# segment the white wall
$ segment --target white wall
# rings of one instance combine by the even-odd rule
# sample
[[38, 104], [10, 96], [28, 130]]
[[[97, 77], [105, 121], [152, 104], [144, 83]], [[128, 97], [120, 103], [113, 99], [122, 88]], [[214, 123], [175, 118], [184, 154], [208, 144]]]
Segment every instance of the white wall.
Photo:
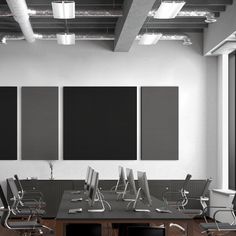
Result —
[[[155, 46], [139, 46], [136, 42], [129, 53], [120, 53], [111, 51], [112, 44], [107, 42], [80, 42], [75, 46], [68, 47], [58, 46], [55, 41], [47, 42], [38, 41], [34, 45], [23, 42], [9, 42], [8, 46], [0, 46], [0, 86], [60, 86], [60, 94], [63, 86], [179, 86], [179, 161], [140, 161], [140, 108], [138, 103], [138, 161], [62, 161], [62, 107], [60, 95], [60, 138], [59, 142], [60, 150], [59, 161], [55, 161], [55, 177], [59, 179], [84, 178], [87, 164], [91, 165], [101, 173], [101, 178], [108, 179], [117, 177], [117, 167], [120, 163], [125, 166], [147, 171], [148, 177], [154, 179], [183, 179], [187, 173], [191, 173], [194, 179], [210, 177], [216, 177], [217, 136], [217, 58], [202, 56], [202, 36], [194, 33], [191, 37], [194, 44], [189, 47], [185, 47], [179, 42], [162, 41]], [[17, 161], [0, 161], [0, 180], [17, 173], [20, 177], [35, 176], [49, 178], [49, 168], [46, 161], [20, 161], [20, 154]], [[20, 152], [20, 127], [19, 129], [19, 154]], [[138, 97], [139, 102], [140, 96], [139, 90]]]

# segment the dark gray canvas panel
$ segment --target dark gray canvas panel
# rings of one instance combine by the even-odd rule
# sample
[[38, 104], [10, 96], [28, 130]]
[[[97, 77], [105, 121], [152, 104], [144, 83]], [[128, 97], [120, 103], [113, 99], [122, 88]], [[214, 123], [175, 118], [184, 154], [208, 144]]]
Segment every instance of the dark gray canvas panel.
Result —
[[178, 87], [142, 87], [141, 91], [142, 115], [142, 126], [141, 130], [142, 134], [142, 143], [141, 160], [178, 160]]
[[22, 87], [22, 160], [58, 160], [58, 87]]

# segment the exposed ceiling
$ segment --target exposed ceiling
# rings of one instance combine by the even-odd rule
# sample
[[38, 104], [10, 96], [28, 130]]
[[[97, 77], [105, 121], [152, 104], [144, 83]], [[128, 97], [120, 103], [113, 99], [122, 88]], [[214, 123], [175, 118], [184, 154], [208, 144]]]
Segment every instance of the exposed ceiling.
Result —
[[[150, 11], [158, 9], [162, 0], [79, 0], [75, 0], [76, 6], [76, 18], [67, 21], [69, 31], [77, 34], [84, 33], [108, 33], [114, 35], [115, 41], [114, 47], [115, 51], [128, 51], [137, 35], [146, 32], [178, 33], [203, 32], [203, 29], [208, 27], [208, 23], [205, 22], [206, 17], [182, 16], [178, 16], [173, 19], [160, 20], [148, 15]], [[65, 24], [64, 20], [54, 19], [52, 15], [52, 9], [51, 4], [52, 0], [26, 0], [27, 5], [30, 10], [36, 10], [36, 15], [30, 13], [30, 20], [34, 33], [38, 34], [54, 34], [65, 31]], [[233, 4], [233, 0], [186, 0], [186, 4], [181, 11], [189, 12], [193, 11], [205, 11], [214, 14], [216, 18], [220, 17], [220, 13], [226, 10], [227, 5]], [[21, 29], [11, 14], [7, 4], [6, 0], [0, 0], [0, 34], [21, 33]], [[90, 16], [86, 15], [90, 10]]]

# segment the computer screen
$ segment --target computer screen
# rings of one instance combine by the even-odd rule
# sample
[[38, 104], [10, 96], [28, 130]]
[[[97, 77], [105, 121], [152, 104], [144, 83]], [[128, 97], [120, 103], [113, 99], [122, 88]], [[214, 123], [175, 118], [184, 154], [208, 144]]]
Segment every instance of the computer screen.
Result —
[[137, 191], [134, 179], [133, 170], [128, 168], [126, 168], [126, 171], [127, 181], [129, 184], [130, 194], [132, 194], [136, 195], [137, 193]]
[[146, 173], [147, 172], [143, 172], [139, 171], [137, 172], [138, 176], [138, 183], [140, 190], [141, 199], [143, 203], [148, 205], [151, 206], [152, 204], [152, 202], [149, 189]]
[[87, 186], [89, 178], [90, 172], [92, 168], [89, 166], [87, 168], [86, 176], [84, 184], [84, 190], [87, 190]]
[[85, 191], [89, 191], [91, 182], [92, 181], [92, 177], [94, 172], [94, 169], [92, 168], [90, 168], [90, 170], [88, 174], [88, 181], [87, 182]]
[[125, 172], [123, 167], [121, 166], [118, 167], [119, 175], [119, 179], [117, 183], [115, 191], [116, 190], [117, 190], [119, 186], [123, 186], [124, 187], [126, 185]]
[[98, 172], [94, 171], [93, 172], [90, 185], [88, 197], [89, 197], [89, 206], [93, 206], [95, 201], [96, 195], [98, 188], [99, 175]]

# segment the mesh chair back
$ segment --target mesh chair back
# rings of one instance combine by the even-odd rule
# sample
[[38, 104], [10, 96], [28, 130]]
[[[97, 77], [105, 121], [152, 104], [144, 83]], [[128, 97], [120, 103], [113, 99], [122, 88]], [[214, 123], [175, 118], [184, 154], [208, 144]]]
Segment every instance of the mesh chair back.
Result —
[[207, 192], [208, 194], [210, 183], [211, 185], [212, 179], [211, 178], [209, 179], [207, 179], [202, 193], [201, 195], [202, 197], [206, 197]]
[[13, 196], [14, 197], [17, 199], [19, 199], [19, 193], [16, 185], [13, 178], [8, 178], [7, 181], [8, 184], [10, 189]]
[[134, 226], [130, 226], [132, 227], [128, 227], [127, 232], [127, 236], [165, 236], [165, 228], [152, 227]]
[[192, 176], [189, 174], [188, 173], [184, 181], [182, 189], [185, 190], [186, 190], [187, 187], [189, 183]]
[[5, 222], [9, 214], [9, 205], [4, 193], [4, 192], [1, 185], [0, 186], [0, 195], [1, 201], [3, 205], [5, 211], [3, 211], [3, 213], [1, 215], [1, 219], [0, 221], [2, 226], [5, 227]]
[[15, 174], [14, 177], [19, 188], [21, 192], [23, 192], [23, 188], [20, 180], [19, 179], [17, 174]]
[[232, 201], [233, 209], [236, 210], [236, 193]]

